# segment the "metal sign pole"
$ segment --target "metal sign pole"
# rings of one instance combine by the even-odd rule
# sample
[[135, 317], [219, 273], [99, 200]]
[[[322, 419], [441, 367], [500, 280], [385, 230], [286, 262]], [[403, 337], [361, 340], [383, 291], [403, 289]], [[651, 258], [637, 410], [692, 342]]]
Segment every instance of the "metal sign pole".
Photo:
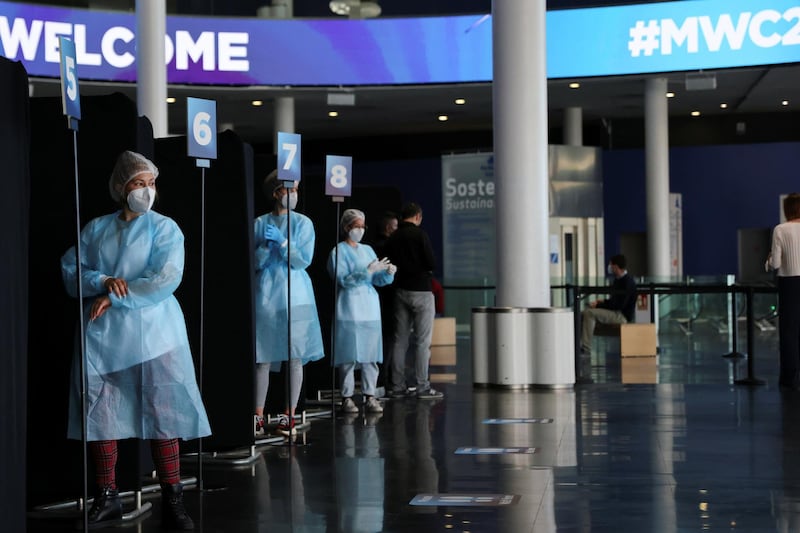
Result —
[[338, 252], [339, 236], [339, 225], [341, 204], [345, 198], [341, 197], [333, 197], [332, 199], [336, 206], [337, 211], [335, 228], [336, 228], [336, 234], [334, 242], [334, 284], [333, 307], [332, 333], [331, 336], [331, 355], [332, 361], [331, 366], [332, 370], [331, 385], [331, 417], [335, 422], [335, 401], [334, 394], [336, 387], [335, 381], [336, 375], [336, 326], [338, 293], [338, 276], [339, 256]]

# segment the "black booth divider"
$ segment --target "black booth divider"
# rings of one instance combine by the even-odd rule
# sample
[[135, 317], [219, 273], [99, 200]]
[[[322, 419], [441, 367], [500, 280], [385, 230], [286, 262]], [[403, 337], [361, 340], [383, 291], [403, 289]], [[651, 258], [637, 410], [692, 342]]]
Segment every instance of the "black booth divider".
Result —
[[[29, 309], [28, 364], [32, 370], [28, 376], [28, 454], [27, 458], [28, 506], [35, 506], [81, 497], [83, 477], [80, 442], [66, 439], [70, 367], [74, 351], [78, 312], [78, 301], [68, 296], [63, 286], [60, 269], [60, 258], [76, 239], [74, 188], [73, 136], [63, 115], [60, 98], [33, 98], [31, 102], [31, 138], [30, 157], [31, 191], [29, 249]], [[81, 212], [81, 227], [93, 218], [114, 211], [116, 207], [108, 193], [108, 180], [118, 154], [128, 148], [152, 157], [152, 129], [148, 121], [138, 116], [135, 102], [120, 94], [81, 98], [82, 117], [77, 134]], [[123, 491], [140, 487], [142, 473], [150, 470], [149, 450], [136, 439], [120, 442], [120, 457], [117, 469], [118, 482]], [[94, 486], [92, 473], [89, 487]]]
[[[0, 125], [0, 159], [2, 163], [3, 192], [0, 196], [0, 253], [4, 259], [0, 262], [0, 302], [3, 310], [3, 319], [0, 323], [0, 361], [3, 370], [0, 374], [0, 521], [3, 531], [24, 531], [26, 527], [25, 511], [26, 507], [26, 404], [28, 365], [27, 353], [28, 335], [28, 249], [30, 185], [29, 163], [28, 159], [30, 127], [27, 74], [21, 64], [0, 57], [0, 101], [2, 105]], [[36, 361], [29, 367], [37, 370]]]
[[[218, 157], [205, 172], [205, 258], [203, 362], [202, 394], [213, 434], [204, 441], [204, 450], [217, 451], [251, 445], [253, 441], [254, 351], [253, 188], [253, 149], [228, 130], [218, 135]], [[200, 330], [201, 236], [201, 170], [187, 154], [186, 137], [156, 139], [154, 161], [159, 168], [158, 199], [154, 209], [173, 218], [184, 232], [186, 254], [183, 280], [176, 293], [186, 316], [188, 332], [196, 367], [198, 367]]]

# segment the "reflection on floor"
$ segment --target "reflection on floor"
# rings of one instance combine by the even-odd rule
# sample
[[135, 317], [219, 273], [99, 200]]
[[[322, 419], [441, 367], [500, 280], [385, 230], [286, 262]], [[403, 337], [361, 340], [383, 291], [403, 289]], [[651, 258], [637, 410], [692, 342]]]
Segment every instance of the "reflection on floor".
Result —
[[[438, 386], [446, 393], [444, 400], [387, 400], [383, 416], [341, 416], [313, 421], [309, 432], [293, 446], [264, 446], [255, 464], [239, 468], [211, 466], [204, 469], [206, 491], [187, 491], [187, 506], [201, 532], [423, 532], [442, 531], [475, 532], [666, 532], [711, 530], [744, 531], [800, 531], [800, 394], [777, 391], [777, 333], [757, 332], [751, 376], [765, 381], [758, 385], [736, 385], [733, 381], [748, 377], [748, 359], [722, 357], [733, 351], [729, 339], [712, 331], [697, 331], [688, 336], [679, 329], [660, 333], [660, 354], [645, 383], [627, 384], [620, 381], [626, 370], [620, 362], [618, 339], [596, 339], [596, 356], [579, 364], [587, 383], [565, 391], [503, 391], [472, 388], [469, 339], [459, 337], [456, 368], [441, 368], [450, 382]], [[160, 499], [153, 497], [153, 514], [133, 526], [136, 531], [159, 531]], [[65, 521], [31, 518], [28, 531], [64, 531]], [[194, 475], [191, 461], [187, 462], [185, 474]]]

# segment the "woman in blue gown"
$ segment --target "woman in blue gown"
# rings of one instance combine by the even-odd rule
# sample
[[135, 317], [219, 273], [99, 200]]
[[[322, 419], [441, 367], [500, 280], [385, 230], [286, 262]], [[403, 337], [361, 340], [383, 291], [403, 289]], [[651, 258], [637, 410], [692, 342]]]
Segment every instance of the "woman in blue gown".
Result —
[[[254, 434], [259, 437], [264, 434], [263, 410], [269, 387], [269, 373], [279, 371], [282, 363], [288, 360], [288, 282], [291, 275], [291, 324], [290, 403], [279, 417], [277, 431], [286, 436], [296, 433], [294, 417], [303, 381], [303, 364], [324, 358], [321, 330], [312, 283], [305, 269], [312, 263], [315, 241], [315, 232], [311, 219], [294, 211], [298, 199], [296, 186], [288, 190], [277, 177], [278, 172], [274, 171], [264, 180], [263, 192], [273, 203], [272, 211], [256, 218], [254, 225], [256, 283], [255, 297], [256, 319], [256, 382]], [[291, 216], [291, 231], [288, 227]]]
[[[174, 220], [150, 210], [156, 195], [155, 182], [159, 171], [152, 162], [138, 153], [126, 151], [119, 156], [109, 182], [110, 195], [121, 206], [118, 211], [92, 220], [82, 229], [80, 237], [82, 295], [91, 303], [84, 308], [87, 436], [96, 471], [98, 492], [88, 517], [91, 525], [117, 521], [123, 516], [115, 477], [118, 439], [149, 439], [162, 490], [162, 524], [173, 529], [193, 529], [193, 522], [184, 509], [180, 480], [179, 439], [191, 439], [211, 435], [209, 424], [196, 381], [183, 313], [173, 293], [181, 282], [184, 265], [184, 237]], [[74, 357], [68, 437], [82, 439], [79, 359]], [[77, 298], [76, 250], [73, 246], [61, 258], [62, 276], [68, 293]]]
[[363, 405], [365, 412], [383, 412], [382, 406], [375, 396], [378, 373], [378, 363], [383, 362], [380, 301], [375, 286], [384, 286], [393, 283], [396, 267], [386, 259], [379, 260], [371, 247], [360, 243], [365, 230], [365, 214], [358, 209], [347, 209], [342, 216], [340, 226], [346, 238], [331, 251], [328, 261], [328, 272], [338, 285], [335, 327], [334, 364], [339, 367], [340, 387], [342, 398], [341, 410], [345, 413], [357, 413], [358, 408], [353, 399], [354, 389], [354, 373], [357, 366], [361, 368], [361, 385], [364, 398]]

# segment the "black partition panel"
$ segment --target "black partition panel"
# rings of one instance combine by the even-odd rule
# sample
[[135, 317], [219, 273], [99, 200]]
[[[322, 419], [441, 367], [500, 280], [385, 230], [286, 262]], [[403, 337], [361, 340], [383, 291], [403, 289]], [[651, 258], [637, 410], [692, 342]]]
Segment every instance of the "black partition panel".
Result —
[[[76, 239], [74, 187], [73, 133], [69, 130], [58, 98], [32, 98], [31, 103], [31, 142], [30, 157], [31, 189], [29, 255], [29, 314], [28, 359], [30, 367], [37, 369], [28, 375], [28, 504], [35, 506], [82, 496], [82, 458], [80, 441], [67, 440], [68, 390], [78, 316], [78, 302], [68, 296], [63, 286], [60, 269], [60, 258]], [[81, 203], [81, 227], [93, 218], [113, 211], [117, 208], [109, 196], [108, 180], [118, 154], [127, 148], [152, 156], [152, 131], [148, 121], [137, 116], [136, 104], [122, 94], [81, 98], [82, 116], [77, 137]], [[142, 455], [141, 441], [129, 440], [120, 443], [120, 457], [117, 470], [119, 484], [124, 491], [138, 487], [144, 467], [137, 459]], [[95, 486], [90, 473], [90, 487]]]
[[0, 159], [3, 163], [3, 178], [4, 190], [0, 198], [0, 252], [3, 258], [0, 268], [0, 305], [4, 311], [4, 319], [0, 325], [0, 360], [3, 370], [0, 374], [0, 481], [0, 522], [4, 531], [25, 531], [26, 486], [25, 471], [26, 447], [26, 419], [28, 299], [28, 218], [30, 183], [28, 154], [29, 146], [28, 78], [23, 66], [0, 57], [0, 101], [2, 105], [0, 125]]
[[[204, 440], [204, 450], [221, 450], [250, 445], [253, 441], [254, 367], [253, 290], [254, 277], [253, 260], [253, 150], [233, 132], [227, 131], [218, 135], [218, 157], [205, 172], [205, 259], [203, 361], [202, 392], [213, 435]], [[188, 157], [185, 136], [157, 140], [155, 161], [161, 171], [157, 182], [159, 194], [155, 209], [176, 221], [184, 233], [186, 254], [183, 281], [175, 293], [185, 313], [195, 365], [199, 365], [201, 257], [201, 169], [196, 167], [194, 159]]]

